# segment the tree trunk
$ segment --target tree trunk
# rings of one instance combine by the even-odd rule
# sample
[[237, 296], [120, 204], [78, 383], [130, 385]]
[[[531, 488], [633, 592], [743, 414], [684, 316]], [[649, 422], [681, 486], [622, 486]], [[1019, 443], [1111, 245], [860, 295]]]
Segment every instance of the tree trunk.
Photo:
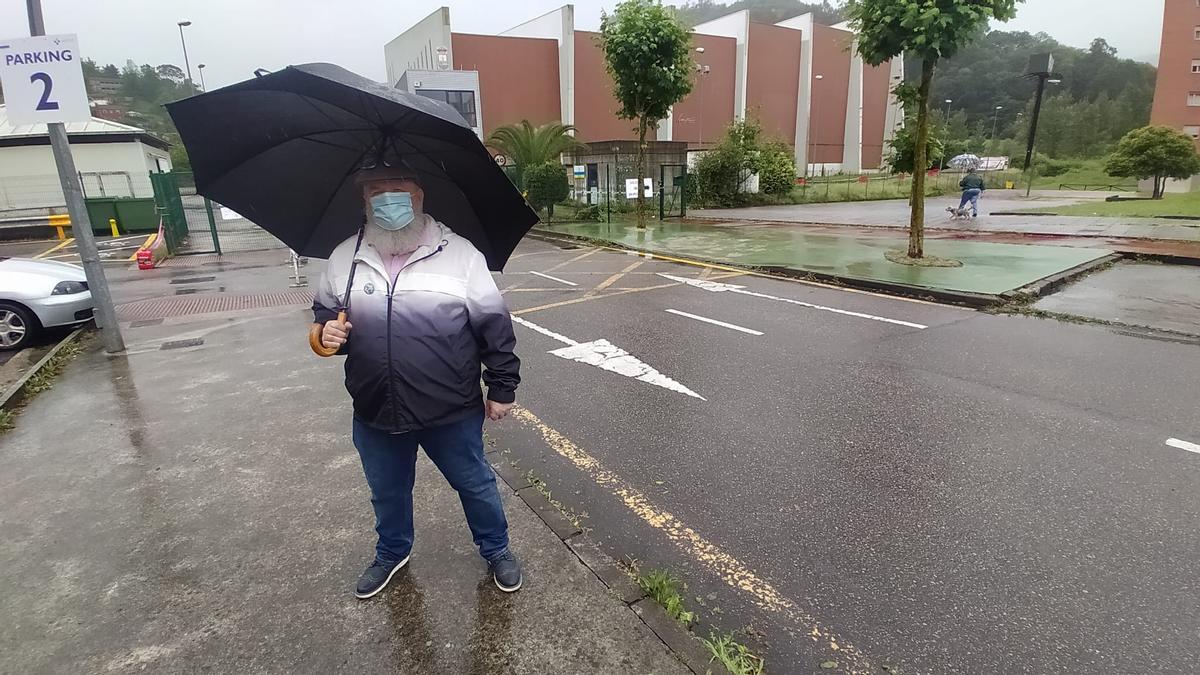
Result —
[[1165, 179], [1159, 175], [1155, 175], [1153, 181], [1154, 179], [1152, 194], [1152, 199], [1162, 199], [1165, 188]]
[[648, 122], [645, 117], [640, 117], [639, 122], [639, 141], [637, 159], [637, 199], [636, 203], [637, 217], [637, 227], [643, 230], [646, 226], [645, 201], [644, 189], [646, 137]]
[[925, 184], [929, 165], [928, 158], [929, 123], [929, 102], [936, 61], [934, 57], [926, 57], [923, 62], [918, 101], [917, 130], [914, 153], [914, 169], [912, 186], [908, 256], [912, 258], [923, 258]]

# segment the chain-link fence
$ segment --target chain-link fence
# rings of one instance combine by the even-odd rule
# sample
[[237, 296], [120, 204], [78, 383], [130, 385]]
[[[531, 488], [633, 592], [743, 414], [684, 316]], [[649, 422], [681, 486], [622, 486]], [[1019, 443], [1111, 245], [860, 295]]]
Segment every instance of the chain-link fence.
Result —
[[287, 248], [282, 242], [265, 230], [222, 205], [197, 194], [193, 175], [189, 172], [173, 172], [169, 174], [155, 174], [159, 206], [164, 212], [165, 234], [172, 252], [180, 254], [220, 253]]

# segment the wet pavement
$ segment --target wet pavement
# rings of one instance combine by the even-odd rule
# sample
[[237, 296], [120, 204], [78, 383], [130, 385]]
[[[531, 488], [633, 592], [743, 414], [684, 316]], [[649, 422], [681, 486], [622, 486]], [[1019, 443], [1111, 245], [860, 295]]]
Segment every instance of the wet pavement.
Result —
[[[598, 580], [527, 506], [502, 485], [515, 548], [526, 565], [525, 587], [513, 596], [497, 591], [475, 551], [456, 496], [425, 458], [419, 464], [416, 496], [417, 537], [412, 561], [383, 594], [366, 603], [352, 597], [354, 580], [373, 554], [373, 521], [367, 488], [349, 438], [350, 410], [338, 359], [321, 360], [309, 353], [305, 339], [311, 314], [295, 305], [222, 317], [187, 317], [142, 328], [124, 327], [131, 355], [108, 357], [93, 349], [71, 364], [54, 387], [35, 398], [0, 442], [0, 631], [0, 672], [419, 672], [442, 673], [548, 672], [687, 673], [656, 636]], [[288, 283], [284, 271], [258, 268], [224, 274], [227, 286]], [[185, 338], [203, 341], [197, 346], [163, 349]]]
[[1083, 278], [1034, 304], [1037, 309], [1191, 334], [1200, 336], [1200, 266], [1126, 262]]
[[[970, 222], [950, 220], [946, 206], [958, 206], [958, 195], [930, 198], [926, 202], [926, 227], [930, 229], [978, 232], [995, 232], [1082, 237], [1144, 239], [1158, 239], [1195, 243], [1200, 242], [1200, 222], [1158, 218], [1055, 216], [1046, 214], [990, 215], [994, 212], [1008, 212], [1078, 203], [1085, 197], [1051, 192], [1028, 200], [1013, 191], [988, 191], [980, 206], [982, 216]], [[694, 209], [687, 212], [690, 218], [723, 221], [743, 220], [854, 226], [870, 226], [907, 229], [910, 218], [907, 200], [876, 201], [770, 206], [728, 209]]]
[[[636, 255], [528, 245], [500, 279], [512, 310], [527, 323], [517, 327], [525, 381], [518, 397], [527, 411], [493, 437], [541, 474], [568, 506], [588, 513], [593, 535], [612, 551], [679, 572], [690, 585], [689, 604], [724, 631], [749, 626], [764, 639], [769, 672], [813, 672], [830, 659], [847, 672], [1119, 672], [1188, 672], [1200, 658], [1200, 637], [1193, 628], [1200, 568], [1200, 457], [1166, 443], [1170, 439], [1200, 442], [1194, 391], [1200, 372], [1199, 346], [1130, 336], [1108, 327], [984, 313], [645, 259]], [[629, 362], [609, 370], [571, 356], [602, 339], [656, 372]], [[671, 388], [663, 376], [703, 398]]]
[[883, 256], [889, 250], [904, 250], [907, 246], [906, 237], [861, 237], [835, 233], [810, 233], [788, 225], [757, 224], [717, 225], [694, 223], [664, 222], [640, 231], [633, 225], [620, 223], [558, 224], [541, 226], [548, 231], [609, 241], [642, 250], [746, 266], [777, 267], [795, 271], [823, 273], [845, 278], [897, 283], [912, 286], [991, 295], [998, 295], [1111, 254], [1108, 249], [1006, 244], [949, 239], [931, 239], [926, 242], [926, 254], [962, 261], [963, 266], [951, 268], [918, 267], [892, 263]]

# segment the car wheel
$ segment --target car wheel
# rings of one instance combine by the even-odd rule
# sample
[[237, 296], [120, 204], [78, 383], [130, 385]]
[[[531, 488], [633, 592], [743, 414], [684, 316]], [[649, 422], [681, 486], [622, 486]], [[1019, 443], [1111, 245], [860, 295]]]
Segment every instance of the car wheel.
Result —
[[31, 313], [25, 308], [15, 304], [0, 301], [0, 350], [18, 350], [28, 345], [35, 336], [38, 324]]

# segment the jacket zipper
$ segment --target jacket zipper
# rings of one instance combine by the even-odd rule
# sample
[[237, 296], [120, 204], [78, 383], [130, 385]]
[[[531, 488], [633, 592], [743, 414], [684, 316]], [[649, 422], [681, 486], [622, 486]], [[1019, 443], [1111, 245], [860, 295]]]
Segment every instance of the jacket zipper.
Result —
[[393, 373], [394, 371], [392, 355], [392, 333], [391, 326], [392, 322], [394, 291], [397, 284], [399, 275], [410, 266], [427, 259], [441, 252], [445, 245], [445, 239], [434, 251], [419, 259], [406, 263], [389, 282], [387, 308], [386, 337], [387, 349], [388, 394], [392, 404], [393, 414], [393, 424], [399, 434], [401, 427], [398, 411], [399, 400], [396, 396], [396, 392]]

